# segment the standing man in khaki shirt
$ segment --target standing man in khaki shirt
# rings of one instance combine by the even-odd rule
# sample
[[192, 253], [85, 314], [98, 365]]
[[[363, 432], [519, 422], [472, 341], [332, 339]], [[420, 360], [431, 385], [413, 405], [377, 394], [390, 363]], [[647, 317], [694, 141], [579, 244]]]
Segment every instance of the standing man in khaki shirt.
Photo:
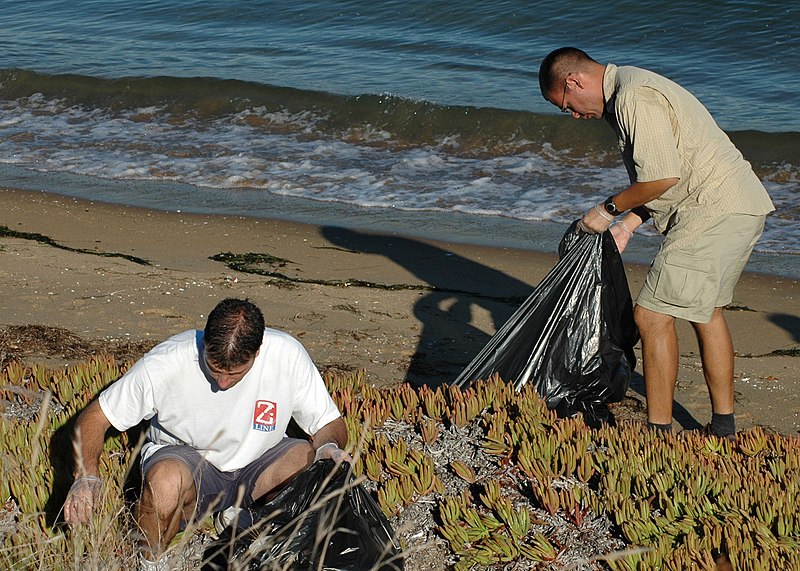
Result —
[[678, 342], [675, 324], [676, 317], [690, 322], [696, 333], [713, 413], [708, 432], [724, 438], [735, 434], [733, 374], [733, 346], [722, 308], [732, 301], [733, 290], [763, 228], [766, 215], [775, 209], [766, 191], [748, 163], [702, 105], [691, 93], [664, 77], [640, 68], [599, 64], [580, 49], [566, 47], [551, 52], [540, 65], [539, 82], [543, 98], [578, 119], [605, 118], [615, 132], [631, 185], [589, 209], [579, 224], [584, 231], [598, 234], [610, 229], [621, 253], [639, 226], [651, 217], [657, 230], [665, 236], [636, 301], [634, 316], [641, 335], [648, 423], [652, 428], [671, 431], [673, 398], [678, 369]]

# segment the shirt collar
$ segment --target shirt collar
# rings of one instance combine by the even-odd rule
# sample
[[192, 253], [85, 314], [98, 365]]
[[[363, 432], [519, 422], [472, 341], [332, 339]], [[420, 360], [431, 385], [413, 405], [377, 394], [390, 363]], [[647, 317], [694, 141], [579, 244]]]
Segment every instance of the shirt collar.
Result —
[[614, 108], [614, 101], [616, 93], [616, 86], [617, 66], [613, 64], [609, 63], [606, 67], [603, 78], [603, 91], [605, 102], [605, 109], [606, 113], [613, 114]]

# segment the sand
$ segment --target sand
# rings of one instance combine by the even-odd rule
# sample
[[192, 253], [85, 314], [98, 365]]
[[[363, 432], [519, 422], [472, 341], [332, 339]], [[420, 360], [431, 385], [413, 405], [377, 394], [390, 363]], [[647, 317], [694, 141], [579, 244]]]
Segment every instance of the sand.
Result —
[[[0, 237], [0, 326], [36, 324], [67, 329], [82, 337], [156, 342], [186, 329], [203, 327], [207, 312], [224, 297], [249, 297], [263, 309], [269, 326], [284, 330], [300, 338], [320, 368], [365, 369], [370, 380], [379, 385], [405, 381], [434, 384], [452, 381], [556, 262], [555, 254], [457, 244], [264, 219], [165, 212], [79, 200], [52, 194], [0, 189], [0, 225], [27, 236]], [[737, 353], [735, 365], [738, 427], [760, 426], [790, 435], [800, 432], [800, 290], [796, 279], [746, 273], [739, 283], [728, 319]], [[675, 399], [675, 429], [694, 429], [709, 421], [710, 409], [693, 332], [688, 324], [679, 323], [680, 370]], [[270, 255], [280, 259], [258, 264], [257, 268], [282, 275], [278, 278], [238, 271], [210, 257], [224, 253]], [[614, 409], [617, 415], [643, 420], [643, 378], [636, 374], [626, 400]], [[646, 268], [626, 263], [631, 291], [638, 292]], [[57, 357], [48, 363], [55, 366], [69, 361]], [[31, 234], [46, 236], [51, 242], [33, 240]]]

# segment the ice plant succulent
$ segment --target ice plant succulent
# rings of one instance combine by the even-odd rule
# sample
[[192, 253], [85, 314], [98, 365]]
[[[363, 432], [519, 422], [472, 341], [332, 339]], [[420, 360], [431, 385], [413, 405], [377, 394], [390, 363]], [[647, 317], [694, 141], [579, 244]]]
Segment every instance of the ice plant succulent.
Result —
[[[800, 439], [753, 429], [740, 434], [734, 442], [695, 435], [663, 437], [629, 422], [590, 430], [578, 419], [558, 419], [528, 385], [518, 392], [496, 376], [465, 389], [446, 387], [414, 389], [405, 383], [381, 388], [369, 384], [363, 371], [326, 375], [327, 386], [346, 418], [349, 442], [355, 453], [355, 471], [371, 481], [382, 510], [393, 517], [420, 500], [436, 506], [439, 520], [437, 532], [448, 542], [458, 571], [525, 560], [532, 569], [557, 561], [565, 547], [550, 537], [541, 518], [555, 518], [579, 528], [589, 516], [603, 515], [616, 525], [630, 552], [601, 555], [611, 569], [692, 568], [713, 569], [715, 556], [723, 552], [736, 569], [800, 569], [800, 514], [795, 507], [800, 488]], [[0, 568], [49, 568], [53, 561], [80, 561], [95, 549], [110, 566], [129, 567], [134, 545], [128, 511], [121, 495], [137, 442], [128, 433], [107, 439], [99, 465], [105, 482], [101, 511], [110, 517], [68, 539], [53, 522], [71, 480], [69, 421], [104, 387], [117, 378], [128, 365], [101, 354], [81, 364], [57, 370], [11, 362], [0, 373], [0, 394], [7, 404], [45, 402], [35, 419], [0, 418], [0, 495], [19, 508], [14, 533], [0, 534]], [[431, 451], [446, 430], [466, 434], [467, 428], [481, 434], [476, 445], [494, 461], [495, 471], [489, 476], [476, 470], [466, 458], [452, 458], [438, 465]], [[418, 443], [393, 435], [393, 426], [407, 424]], [[459, 476], [461, 491], [445, 490], [443, 482], [450, 471]]]

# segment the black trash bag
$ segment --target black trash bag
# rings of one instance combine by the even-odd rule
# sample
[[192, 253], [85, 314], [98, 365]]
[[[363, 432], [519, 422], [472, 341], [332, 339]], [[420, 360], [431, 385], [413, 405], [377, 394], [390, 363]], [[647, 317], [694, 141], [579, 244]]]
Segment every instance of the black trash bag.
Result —
[[[240, 514], [237, 522], [225, 529], [218, 539], [206, 548], [202, 569], [206, 571], [228, 569], [263, 571], [275, 569], [345, 571], [400, 571], [404, 568], [401, 550], [388, 521], [371, 495], [360, 485], [354, 485], [354, 479], [347, 463], [337, 467], [332, 460], [319, 460], [301, 473], [269, 501], [255, 503]], [[240, 522], [247, 522], [247, 527], [237, 526]]]
[[622, 400], [627, 391], [636, 362], [633, 348], [639, 337], [633, 318], [633, 307], [622, 261], [611, 233], [589, 234], [578, 230], [576, 221], [564, 235], [559, 246], [559, 261], [521, 306], [495, 334], [452, 384], [464, 387], [479, 379], [487, 379], [496, 373], [506, 381], [513, 381], [517, 390], [527, 383], [532, 383], [549, 408], [556, 410], [560, 417], [568, 417], [581, 412], [587, 425], [596, 427], [605, 422], [613, 424], [614, 420], [607, 404]]

